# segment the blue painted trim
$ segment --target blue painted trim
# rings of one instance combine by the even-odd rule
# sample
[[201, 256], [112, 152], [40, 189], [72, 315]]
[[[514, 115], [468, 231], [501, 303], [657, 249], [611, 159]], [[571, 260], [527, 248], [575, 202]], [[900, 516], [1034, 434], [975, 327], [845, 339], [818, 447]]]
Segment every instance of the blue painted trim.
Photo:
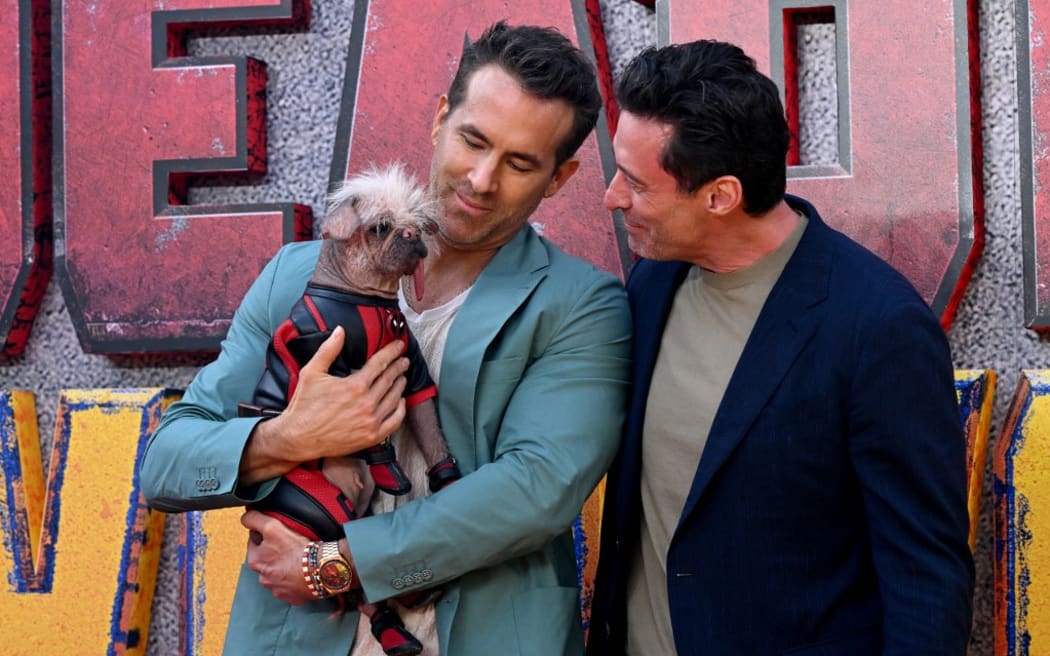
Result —
[[7, 576], [9, 585], [16, 593], [40, 592], [32, 589], [35, 579], [28, 529], [28, 518], [25, 509], [18, 511], [15, 507], [15, 483], [23, 479], [14, 413], [12, 396], [8, 393], [0, 394], [0, 466], [3, 470], [7, 503], [7, 520], [4, 529], [3, 546], [12, 556], [14, 568]]
[[[128, 631], [121, 629], [121, 619], [123, 615], [128, 591], [139, 586], [139, 582], [131, 583], [128, 578], [132, 556], [133, 545], [138, 544], [145, 545], [148, 516], [144, 518], [143, 526], [139, 530], [134, 529], [139, 508], [145, 506], [141, 493], [139, 464], [148, 441], [151, 423], [160, 417], [163, 391], [143, 405], [140, 417], [139, 436], [133, 470], [132, 489], [129, 495], [117, 588], [112, 606], [110, 633], [111, 639], [107, 652], [108, 656], [117, 656], [117, 646], [124, 648], [135, 647], [142, 636], [137, 637], [134, 644], [128, 645], [130, 637]], [[105, 404], [98, 406], [104, 409], [121, 407], [127, 405], [119, 402]]]

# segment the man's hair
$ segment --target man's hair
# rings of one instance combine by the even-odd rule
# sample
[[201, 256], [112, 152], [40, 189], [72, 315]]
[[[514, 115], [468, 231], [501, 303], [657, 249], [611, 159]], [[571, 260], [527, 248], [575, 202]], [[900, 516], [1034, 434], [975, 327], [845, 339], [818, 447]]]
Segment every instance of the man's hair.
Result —
[[495, 64], [518, 82], [524, 91], [539, 98], [564, 100], [572, 107], [574, 114], [573, 126], [569, 134], [556, 152], [556, 168], [572, 157], [594, 127], [602, 107], [602, 102], [593, 65], [571, 41], [555, 29], [532, 26], [508, 26], [504, 20], [491, 25], [476, 41], [465, 45], [457, 71], [447, 94], [450, 113], [462, 102], [473, 73], [484, 66]]
[[693, 193], [702, 185], [722, 175], [733, 175], [741, 181], [744, 197], [744, 211], [751, 215], [760, 215], [770, 210], [783, 199], [786, 183], [786, 158], [790, 136], [778, 89], [770, 79], [756, 70], [754, 61], [735, 45], [710, 39], [644, 51], [629, 63], [617, 86], [617, 97], [620, 109], [635, 115], [670, 125], [672, 132], [661, 155], [660, 165], [675, 178], [682, 193]]

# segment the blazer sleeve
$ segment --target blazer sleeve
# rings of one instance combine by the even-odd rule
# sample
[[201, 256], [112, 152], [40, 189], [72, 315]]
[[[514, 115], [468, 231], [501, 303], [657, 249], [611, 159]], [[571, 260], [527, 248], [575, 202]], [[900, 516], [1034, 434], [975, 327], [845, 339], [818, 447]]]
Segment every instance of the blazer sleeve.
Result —
[[624, 289], [617, 279], [603, 274], [579, 291], [545, 350], [529, 364], [509, 400], [496, 439], [492, 461], [432, 496], [414, 501], [392, 512], [359, 519], [344, 526], [367, 599], [375, 601], [399, 594], [404, 576], [422, 571], [428, 585], [436, 585], [470, 572], [539, 550], [567, 530], [611, 462], [619, 443], [628, 386], [630, 322]]
[[971, 623], [974, 568], [969, 546], [965, 472], [965, 439], [954, 389], [954, 377], [948, 346], [941, 326], [919, 299], [883, 311], [883, 317], [867, 326], [866, 337], [859, 346], [859, 366], [849, 398], [850, 452], [861, 486], [871, 535], [872, 551], [884, 612], [884, 654], [962, 654], [966, 652]]
[[177, 512], [243, 505], [267, 495], [277, 480], [246, 488], [238, 485], [239, 465], [247, 441], [259, 418], [237, 418], [237, 402], [249, 400], [265, 366], [265, 352], [271, 333], [267, 316], [270, 298], [285, 250], [281, 250], [264, 268], [249, 290], [235, 314], [217, 359], [203, 368], [192, 381], [182, 398], [167, 409], [148, 443], [141, 462], [141, 486], [147, 502], [151, 507], [168, 512]]

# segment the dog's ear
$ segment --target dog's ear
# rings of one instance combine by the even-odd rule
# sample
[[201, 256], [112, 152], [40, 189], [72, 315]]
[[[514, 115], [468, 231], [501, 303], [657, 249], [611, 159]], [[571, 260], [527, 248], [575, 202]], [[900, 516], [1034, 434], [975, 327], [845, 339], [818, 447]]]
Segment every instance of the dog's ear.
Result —
[[358, 198], [354, 198], [351, 202], [347, 203], [338, 211], [326, 217], [323, 228], [323, 237], [332, 239], [341, 240], [349, 239], [360, 226], [361, 222], [357, 209]]

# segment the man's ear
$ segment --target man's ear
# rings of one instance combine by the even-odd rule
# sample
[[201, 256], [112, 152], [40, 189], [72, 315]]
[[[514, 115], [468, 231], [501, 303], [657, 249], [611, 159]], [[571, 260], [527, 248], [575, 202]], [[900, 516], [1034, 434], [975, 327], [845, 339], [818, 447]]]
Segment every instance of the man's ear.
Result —
[[448, 95], [442, 94], [438, 100], [432, 127], [432, 144], [436, 144], [441, 125], [449, 113]]
[[704, 185], [699, 191], [704, 195], [703, 199], [706, 205], [706, 209], [713, 214], [720, 215], [726, 215], [742, 209], [744, 199], [741, 181], [736, 176], [724, 175], [713, 180]]
[[571, 177], [575, 174], [579, 167], [579, 159], [572, 158], [562, 163], [555, 171], [549, 184], [544, 193], [545, 198], [551, 197], [557, 193]]

